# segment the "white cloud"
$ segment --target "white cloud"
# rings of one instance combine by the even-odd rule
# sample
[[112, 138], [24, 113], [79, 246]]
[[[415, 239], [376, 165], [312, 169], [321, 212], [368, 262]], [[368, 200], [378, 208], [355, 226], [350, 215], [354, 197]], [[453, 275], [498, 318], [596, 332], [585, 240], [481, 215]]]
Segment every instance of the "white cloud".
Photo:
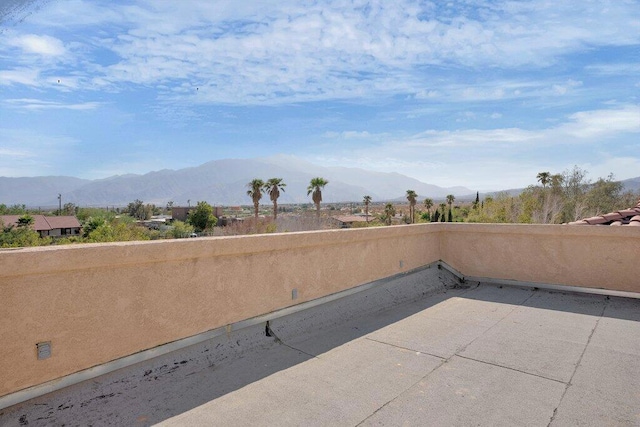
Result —
[[558, 127], [557, 131], [578, 138], [592, 140], [590, 139], [613, 135], [621, 133], [635, 133], [640, 132], [640, 105], [628, 105], [616, 109], [588, 111], [575, 113], [570, 116], [571, 121]]
[[14, 108], [34, 111], [35, 110], [42, 110], [63, 109], [80, 111], [87, 110], [93, 110], [99, 108], [102, 104], [98, 102], [89, 102], [70, 104], [66, 104], [58, 102], [35, 99], [6, 99], [5, 103]]
[[46, 35], [27, 34], [8, 40], [7, 44], [20, 48], [24, 53], [41, 55], [46, 56], [60, 56], [65, 54], [66, 50], [62, 41], [56, 38]]
[[[488, 190], [505, 189], [505, 184], [512, 187], [523, 187], [535, 183], [535, 176], [540, 170], [551, 169], [559, 172], [578, 164], [588, 170], [594, 177], [605, 176], [612, 172], [620, 179], [638, 176], [640, 156], [621, 157], [610, 154], [601, 143], [605, 139], [632, 146], [636, 134], [640, 132], [640, 107], [635, 105], [614, 106], [610, 109], [586, 111], [569, 115], [563, 122], [547, 128], [528, 130], [517, 128], [473, 129], [452, 131], [430, 130], [407, 136], [398, 134], [387, 135], [382, 144], [377, 144], [373, 150], [366, 143], [374, 140], [364, 140], [360, 150], [336, 148], [332, 158], [317, 156], [326, 164], [360, 167], [383, 172], [397, 171], [423, 181], [442, 186], [462, 185], [483, 191]], [[581, 154], [586, 151], [593, 152], [603, 152], [597, 156], [599, 160], [586, 161]]]
[[352, 139], [365, 139], [380, 136], [372, 134], [367, 131], [348, 131], [336, 132], [330, 131], [325, 133], [323, 136], [329, 138]]
[[586, 70], [595, 74], [608, 76], [631, 75], [636, 75], [640, 74], [640, 63], [612, 63], [608, 64], [598, 64], [587, 66]]
[[39, 74], [37, 70], [29, 69], [16, 69], [12, 70], [0, 70], [0, 85], [9, 85], [17, 83], [19, 84], [35, 86], [39, 84]]
[[[525, 3], [505, 2], [478, 2], [472, 13], [456, 4], [417, 4], [407, 1], [366, 4], [321, 1], [310, 4], [289, 1], [267, 4], [257, 2], [182, 2], [178, 8], [171, 2], [138, 1], [128, 5], [116, 4], [106, 7], [79, 0], [48, 5], [43, 24], [91, 27], [93, 34], [91, 43], [111, 50], [119, 56], [118, 62], [97, 68], [93, 82], [108, 85], [126, 83], [149, 85], [172, 83], [168, 90], [161, 90], [165, 99], [179, 98], [202, 104], [273, 104], [333, 99], [373, 98], [395, 94], [412, 94], [415, 99], [425, 100], [453, 96], [462, 101], [508, 99], [532, 94], [533, 88], [508, 85], [483, 86], [477, 82], [444, 92], [424, 74], [423, 67], [493, 67], [516, 69], [524, 66], [536, 68], [554, 63], [561, 55], [582, 50], [584, 45], [604, 45], [638, 43], [640, 11], [632, 3], [619, 2], [589, 6], [568, 1]], [[20, 39], [23, 47], [45, 54], [61, 54], [65, 48], [58, 39], [29, 35]], [[557, 95], [566, 94], [574, 85], [557, 83], [544, 89]], [[125, 29], [115, 37], [104, 37], [103, 28]], [[199, 86], [198, 95], [187, 88]]]

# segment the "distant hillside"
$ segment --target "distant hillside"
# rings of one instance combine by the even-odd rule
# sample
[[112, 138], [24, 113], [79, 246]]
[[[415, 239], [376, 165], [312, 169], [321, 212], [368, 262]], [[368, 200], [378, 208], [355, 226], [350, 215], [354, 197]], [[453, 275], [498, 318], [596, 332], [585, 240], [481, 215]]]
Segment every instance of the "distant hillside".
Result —
[[54, 206], [58, 206], [58, 194], [62, 194], [66, 195], [92, 182], [91, 181], [72, 177], [58, 176], [46, 176], [42, 177], [32, 177], [16, 178], [0, 177], [0, 204], [10, 205], [17, 204], [25, 204], [29, 206], [35, 206], [39, 205]]
[[627, 179], [621, 181], [624, 186], [625, 191], [631, 191], [636, 193], [640, 193], [640, 177], [636, 177], [634, 178]]
[[[228, 159], [212, 161], [196, 167], [174, 170], [160, 170], [141, 175], [121, 175], [99, 180], [84, 180], [68, 177], [0, 178], [0, 202], [8, 205], [17, 203], [32, 206], [56, 206], [58, 193], [62, 194], [63, 203], [71, 202], [83, 206], [125, 205], [136, 199], [160, 205], [172, 201], [177, 205], [185, 205], [190, 200], [192, 204], [203, 199], [212, 204], [234, 205], [247, 204], [251, 202], [246, 193], [246, 184], [254, 178], [267, 179], [273, 177], [283, 178], [287, 186], [279, 199], [280, 203], [310, 203], [306, 190], [311, 178], [319, 175], [330, 181], [323, 194], [324, 202], [359, 201], [368, 193], [375, 202], [403, 197], [407, 189], [415, 190], [420, 197], [442, 198], [448, 194], [471, 194], [472, 190], [462, 187], [441, 188], [397, 173], [374, 172], [356, 168], [334, 167], [322, 167], [292, 156], [281, 155], [261, 159]], [[263, 203], [269, 203], [268, 195], [264, 195]]]

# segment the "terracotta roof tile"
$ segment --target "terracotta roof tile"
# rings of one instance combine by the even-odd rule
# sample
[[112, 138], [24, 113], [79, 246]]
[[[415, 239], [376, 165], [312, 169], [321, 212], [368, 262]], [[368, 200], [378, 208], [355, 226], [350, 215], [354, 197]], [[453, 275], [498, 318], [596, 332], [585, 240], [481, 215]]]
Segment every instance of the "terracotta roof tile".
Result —
[[631, 209], [627, 209], [619, 211], [617, 212], [624, 217], [640, 214], [640, 210], [639, 209], [629, 208]]
[[600, 216], [596, 216], [598, 217], [592, 217], [584, 219], [583, 219], [587, 224], [591, 225], [595, 225], [604, 224], [610, 221], [610, 220]]
[[620, 214], [621, 213], [613, 212], [615, 213], [610, 213], [602, 215], [603, 218], [607, 221], [613, 221], [620, 220], [625, 217]]
[[587, 218], [567, 223], [570, 225], [606, 225], [619, 226], [623, 225], [640, 226], [640, 199], [638, 203], [633, 207], [615, 212], [605, 214], [598, 216]]

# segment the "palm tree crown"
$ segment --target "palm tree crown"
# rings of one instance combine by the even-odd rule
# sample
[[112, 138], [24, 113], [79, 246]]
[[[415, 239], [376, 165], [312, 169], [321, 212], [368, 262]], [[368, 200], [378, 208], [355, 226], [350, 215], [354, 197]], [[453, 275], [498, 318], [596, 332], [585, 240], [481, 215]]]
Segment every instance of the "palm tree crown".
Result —
[[455, 196], [451, 194], [450, 194], [446, 196], [447, 204], [448, 202], [450, 209], [452, 204], [455, 200]]
[[260, 179], [254, 179], [246, 185], [250, 188], [247, 192], [247, 195], [252, 198], [254, 209], [255, 217], [258, 218], [259, 208], [259, 204], [264, 188], [265, 183]]
[[393, 217], [395, 216], [396, 212], [394, 207], [392, 203], [388, 203], [385, 205], [384, 214], [384, 218], [387, 224], [387, 225], [391, 225]]
[[318, 218], [320, 211], [320, 204], [322, 201], [322, 189], [330, 182], [321, 177], [318, 177], [311, 179], [310, 184], [307, 189], [307, 195], [312, 194], [312, 199], [316, 207], [316, 211]]
[[537, 174], [537, 179], [542, 185], [544, 189], [549, 182], [550, 182], [551, 178], [551, 174], [548, 172], [541, 172]]
[[264, 190], [269, 194], [270, 198], [273, 203], [274, 207], [273, 213], [274, 217], [274, 221], [277, 217], [277, 201], [280, 195], [280, 191], [285, 192], [284, 188], [287, 185], [284, 183], [282, 178], [270, 178], [264, 185]]

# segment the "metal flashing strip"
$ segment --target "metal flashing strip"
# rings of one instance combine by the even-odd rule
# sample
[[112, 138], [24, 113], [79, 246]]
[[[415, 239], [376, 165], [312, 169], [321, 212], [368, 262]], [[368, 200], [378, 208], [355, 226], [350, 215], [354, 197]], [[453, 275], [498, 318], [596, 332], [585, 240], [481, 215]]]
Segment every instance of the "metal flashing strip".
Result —
[[535, 288], [564, 292], [580, 293], [619, 297], [636, 299], [640, 299], [640, 293], [625, 291], [620, 291], [603, 288], [594, 288], [566, 285], [562, 285], [537, 282], [526, 282], [508, 279], [499, 279], [486, 277], [472, 276], [466, 276], [461, 273], [443, 261], [439, 261], [439, 265], [442, 269], [446, 270], [463, 281], [470, 282], [477, 282], [487, 284], [493, 284], [516, 287]]
[[168, 343], [127, 356], [122, 357], [42, 384], [37, 385], [0, 397], [0, 410], [81, 382], [95, 378], [135, 364], [149, 360], [229, 333], [253, 326], [327, 303], [342, 298], [380, 286], [405, 275], [419, 272], [439, 265], [439, 261], [430, 264], [351, 288], [306, 302], [287, 307], [273, 312], [240, 321], [195, 335]]

